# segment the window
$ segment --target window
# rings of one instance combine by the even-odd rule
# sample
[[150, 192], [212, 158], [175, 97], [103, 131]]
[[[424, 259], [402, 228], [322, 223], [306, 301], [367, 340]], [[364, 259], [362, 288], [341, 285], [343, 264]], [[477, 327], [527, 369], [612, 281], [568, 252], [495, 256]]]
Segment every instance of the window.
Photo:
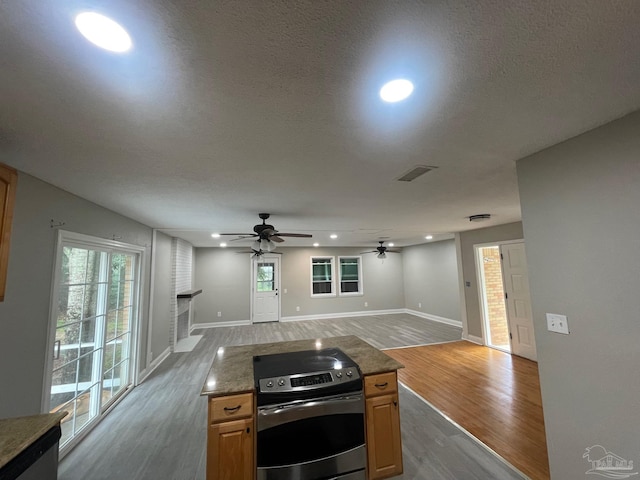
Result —
[[339, 291], [340, 295], [363, 295], [361, 275], [361, 257], [339, 257], [340, 290]]
[[312, 288], [311, 292], [312, 296], [335, 296], [334, 286], [334, 268], [333, 257], [311, 257], [312, 275]]
[[256, 269], [257, 273], [256, 286], [258, 292], [270, 292], [274, 290], [274, 263], [266, 263], [262, 262], [257, 264], [257, 268]]
[[49, 395], [49, 410], [70, 412], [62, 423], [61, 449], [67, 447], [85, 427], [100, 418], [103, 411], [132, 384], [134, 334], [137, 323], [137, 311], [141, 249], [135, 247], [60, 231], [54, 287], [50, 344], [52, 359]]

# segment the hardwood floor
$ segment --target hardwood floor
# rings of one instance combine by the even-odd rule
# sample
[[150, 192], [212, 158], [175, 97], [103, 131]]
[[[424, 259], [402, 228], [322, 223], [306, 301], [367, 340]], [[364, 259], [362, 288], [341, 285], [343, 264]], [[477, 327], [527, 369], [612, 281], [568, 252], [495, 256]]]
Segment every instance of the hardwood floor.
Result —
[[387, 354], [404, 364], [405, 368], [398, 372], [399, 380], [532, 479], [539, 480], [549, 479], [549, 470], [537, 366], [535, 362], [467, 342], [462, 341], [435, 345], [385, 350]]
[[[231, 327], [201, 330], [196, 333], [205, 335], [192, 352], [171, 354], [147, 380], [133, 390], [61, 462], [58, 480], [201, 480], [205, 479], [206, 399], [198, 395], [217, 348], [221, 346], [346, 335], [355, 334], [380, 349], [460, 339], [462, 329], [408, 315], [400, 314], [324, 320], [265, 324], [242, 327]], [[400, 386], [401, 424], [403, 440], [404, 474], [394, 478], [408, 480], [523, 480], [522, 476], [445, 418], [413, 393]]]

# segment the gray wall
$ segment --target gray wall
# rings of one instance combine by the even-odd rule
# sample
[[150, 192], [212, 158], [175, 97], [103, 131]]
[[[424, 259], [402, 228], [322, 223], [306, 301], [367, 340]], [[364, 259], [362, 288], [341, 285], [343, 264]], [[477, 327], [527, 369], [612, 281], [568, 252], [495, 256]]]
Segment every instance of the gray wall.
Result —
[[461, 320], [458, 273], [455, 240], [446, 240], [438, 242], [431, 243], [404, 248], [402, 253], [405, 291], [405, 306], [410, 309], [454, 320]]
[[[640, 175], [640, 112], [621, 119], [517, 162], [517, 168], [529, 267], [541, 386], [552, 478], [557, 480], [585, 478], [590, 465], [582, 456], [586, 448], [598, 444], [634, 463], [636, 472], [640, 461], [640, 381], [638, 372], [640, 364]], [[545, 312], [568, 315], [570, 335], [557, 334], [546, 331]]]
[[[482, 321], [481, 308], [479, 302], [477, 281], [474, 253], [474, 245], [479, 244], [512, 240], [523, 238], [523, 234], [522, 223], [518, 222], [508, 224], [463, 232], [460, 233], [461, 259], [463, 271], [463, 277], [466, 307], [467, 327], [467, 334], [482, 338]], [[466, 287], [466, 282], [470, 282], [470, 286]]]
[[[312, 298], [310, 292], [310, 256], [335, 256], [337, 261], [337, 256], [359, 255], [363, 248], [301, 248], [287, 247], [281, 249], [281, 313], [282, 317], [354, 312], [373, 310], [404, 308], [404, 287], [401, 254], [389, 254], [383, 263], [373, 254], [362, 255], [364, 295], [349, 297]], [[237, 254], [246, 249], [195, 248], [195, 279], [194, 288], [203, 288], [203, 293], [194, 299], [195, 311], [194, 323], [203, 323], [250, 320], [251, 261], [248, 254]], [[223, 312], [221, 317], [216, 316], [218, 311]], [[298, 305], [301, 311], [295, 310]]]
[[[289, 290], [282, 298], [282, 316], [310, 315], [355, 312], [404, 308], [404, 287], [401, 254], [389, 253], [383, 262], [372, 253], [360, 255], [366, 248], [288, 248], [283, 255], [282, 264], [282, 288]], [[362, 256], [362, 273], [364, 292], [362, 296], [333, 297], [325, 298], [311, 298], [311, 256], [334, 256], [336, 264], [336, 276], [338, 275], [337, 268], [338, 256], [358, 256]], [[300, 306], [300, 312], [296, 311], [296, 306]], [[363, 306], [366, 301], [368, 306]]]
[[156, 231], [155, 241], [153, 255], [154, 267], [152, 316], [152, 327], [150, 337], [150, 353], [149, 362], [150, 362], [164, 352], [170, 345], [171, 299], [172, 301], [172, 265], [171, 258], [172, 238], [165, 234]]
[[[251, 265], [249, 254], [242, 254], [236, 253], [247, 249], [227, 248], [195, 248], [194, 265], [194, 288], [204, 290], [201, 294], [195, 297], [192, 302], [193, 313], [192, 324], [203, 323], [238, 321], [245, 321], [250, 319], [250, 301]], [[217, 318], [217, 312], [221, 312], [222, 316]]]
[[0, 418], [40, 413], [43, 382], [47, 363], [45, 357], [48, 338], [49, 311], [57, 230], [50, 227], [50, 220], [65, 221], [64, 230], [110, 239], [116, 234], [120, 241], [147, 247], [144, 277], [144, 288], [141, 300], [142, 336], [141, 352], [146, 352], [147, 312], [149, 293], [150, 264], [149, 255], [152, 233], [150, 228], [75, 196], [26, 174], [19, 172], [17, 192], [12, 231], [6, 294], [4, 302], [0, 303]]

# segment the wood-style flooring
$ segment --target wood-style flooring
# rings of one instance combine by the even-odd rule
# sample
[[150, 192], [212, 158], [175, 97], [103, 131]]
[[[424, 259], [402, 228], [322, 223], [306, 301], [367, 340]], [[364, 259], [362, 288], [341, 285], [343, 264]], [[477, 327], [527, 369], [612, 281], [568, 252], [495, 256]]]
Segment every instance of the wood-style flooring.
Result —
[[532, 479], [539, 480], [549, 479], [549, 469], [537, 366], [535, 362], [467, 342], [461, 341], [435, 345], [387, 350], [387, 354], [404, 364], [405, 368], [398, 372], [398, 379], [451, 419]]
[[[192, 352], [171, 354], [144, 382], [134, 389], [62, 460], [59, 469], [59, 480], [201, 480], [205, 479], [206, 401], [199, 393], [217, 348], [221, 346], [346, 335], [357, 335], [378, 348], [388, 348], [458, 340], [462, 329], [409, 315], [399, 314], [218, 328], [193, 332], [204, 336]], [[403, 441], [404, 475], [395, 478], [407, 480], [523, 480], [523, 476], [489, 451], [409, 390], [400, 386], [401, 424]]]

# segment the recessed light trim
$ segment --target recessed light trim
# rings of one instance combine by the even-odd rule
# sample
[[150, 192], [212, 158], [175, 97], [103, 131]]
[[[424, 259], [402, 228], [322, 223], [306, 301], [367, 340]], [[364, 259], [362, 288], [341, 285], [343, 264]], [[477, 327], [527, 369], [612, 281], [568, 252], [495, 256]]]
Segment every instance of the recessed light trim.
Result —
[[390, 247], [394, 247], [394, 243], [388, 243], [389, 248]]
[[220, 238], [221, 235], [217, 233], [213, 233], [212, 235], [211, 233], [211, 237], [215, 239]]
[[131, 38], [125, 29], [115, 21], [103, 15], [93, 12], [82, 12], [75, 17], [75, 25], [83, 36], [93, 44], [108, 51], [119, 53], [123, 53], [129, 50], [132, 46], [132, 42]]
[[319, 243], [313, 243], [313, 247], [319, 247]]
[[336, 234], [331, 234], [330, 237], [332, 239], [337, 239], [338, 237], [338, 235]]
[[395, 103], [404, 100], [410, 96], [414, 89], [413, 83], [406, 79], [395, 79], [385, 84], [380, 90], [379, 95], [382, 100], [388, 103]]
[[224, 248], [227, 247], [227, 244], [223, 242], [221, 244], [220, 242], [220, 247]]
[[424, 238], [427, 240], [429, 240], [433, 239], [433, 236], [432, 235], [428, 235]]

